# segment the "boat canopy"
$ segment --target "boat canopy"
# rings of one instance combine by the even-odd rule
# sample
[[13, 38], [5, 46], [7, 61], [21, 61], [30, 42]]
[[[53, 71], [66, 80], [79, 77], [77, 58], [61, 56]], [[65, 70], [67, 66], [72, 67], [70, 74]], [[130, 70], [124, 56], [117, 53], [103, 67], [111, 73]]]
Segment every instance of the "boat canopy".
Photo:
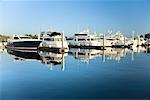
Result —
[[61, 35], [61, 33], [57, 32], [53, 32], [49, 35], [51, 36], [54, 36]]
[[86, 36], [89, 35], [85, 33], [81, 34], [77, 33], [79, 34], [75, 34], [75, 36]]

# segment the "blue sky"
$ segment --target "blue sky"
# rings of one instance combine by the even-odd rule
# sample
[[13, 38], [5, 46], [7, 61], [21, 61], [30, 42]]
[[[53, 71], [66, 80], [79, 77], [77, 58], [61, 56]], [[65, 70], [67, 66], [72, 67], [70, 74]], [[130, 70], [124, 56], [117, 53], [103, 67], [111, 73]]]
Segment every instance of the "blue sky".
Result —
[[137, 33], [137, 34], [150, 32], [150, 1], [146, 0], [93, 0], [86, 0], [88, 1], [82, 0], [73, 1], [71, 0], [64, 0], [66, 1], [60, 0], [55, 1], [51, 0], [52, 1], [44, 0], [45, 1], [40, 0], [36, 1], [36, 0], [29, 1], [31, 0], [25, 0], [21, 1], [17, 0], [2, 0], [4, 1], [0, 1], [0, 33], [4, 34], [25, 33], [30, 33], [39, 34], [40, 32], [41, 31], [46, 30], [50, 28], [55, 31], [64, 31], [67, 35], [71, 35], [75, 33], [83, 30], [89, 28], [91, 31], [96, 32], [105, 33], [109, 30], [113, 30], [113, 32], [115, 32], [119, 30], [123, 32], [128, 35], [130, 35], [134, 29]]

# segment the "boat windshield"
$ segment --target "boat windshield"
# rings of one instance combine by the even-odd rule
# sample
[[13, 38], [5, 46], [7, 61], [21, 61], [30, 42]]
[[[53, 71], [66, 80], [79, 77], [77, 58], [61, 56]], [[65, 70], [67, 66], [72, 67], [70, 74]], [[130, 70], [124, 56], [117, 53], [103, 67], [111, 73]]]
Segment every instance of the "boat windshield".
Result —
[[89, 34], [75, 34], [75, 36], [87, 36]]
[[63, 39], [59, 38], [44, 38], [45, 41], [61, 41]]
[[20, 39], [32, 39], [29, 37], [20, 37]]
[[51, 38], [44, 38], [45, 41], [52, 41]]

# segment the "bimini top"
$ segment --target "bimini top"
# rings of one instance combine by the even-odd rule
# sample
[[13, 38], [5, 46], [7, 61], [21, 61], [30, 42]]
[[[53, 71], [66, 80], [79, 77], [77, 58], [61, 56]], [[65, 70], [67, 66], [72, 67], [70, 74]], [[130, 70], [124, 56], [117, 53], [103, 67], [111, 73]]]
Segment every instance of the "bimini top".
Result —
[[53, 36], [61, 35], [61, 33], [57, 32], [53, 32], [49, 35], [52, 37]]

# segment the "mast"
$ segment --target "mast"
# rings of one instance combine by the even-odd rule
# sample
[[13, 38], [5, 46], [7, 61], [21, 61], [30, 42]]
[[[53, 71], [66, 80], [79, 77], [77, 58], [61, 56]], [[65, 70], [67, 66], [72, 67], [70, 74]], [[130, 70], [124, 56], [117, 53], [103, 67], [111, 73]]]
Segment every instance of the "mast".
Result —
[[105, 34], [103, 34], [103, 50], [105, 47]]
[[135, 31], [132, 31], [132, 37], [134, 41], [134, 39]]
[[124, 38], [124, 48], [126, 44], [125, 45], [126, 39], [125, 41], [125, 36], [123, 36]]
[[64, 33], [63, 31], [61, 35], [62, 37], [62, 49], [64, 49]]

